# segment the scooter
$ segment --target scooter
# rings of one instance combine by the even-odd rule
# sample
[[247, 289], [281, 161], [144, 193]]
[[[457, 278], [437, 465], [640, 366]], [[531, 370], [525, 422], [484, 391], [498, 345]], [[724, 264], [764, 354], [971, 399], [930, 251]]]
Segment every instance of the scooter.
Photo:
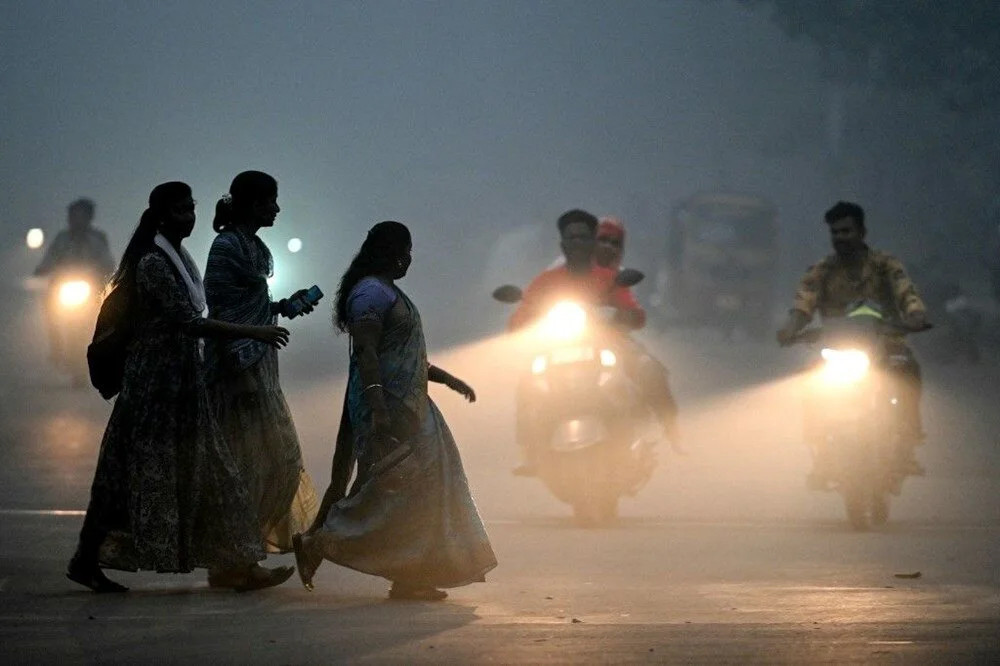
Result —
[[[635, 495], [649, 480], [656, 466], [655, 448], [664, 436], [660, 424], [622, 365], [628, 338], [609, 324], [600, 310], [571, 299], [555, 302], [525, 335], [531, 337], [532, 361], [519, 382], [517, 402], [517, 439], [538, 477], [556, 497], [572, 506], [577, 523], [585, 527], [610, 524], [617, 516], [620, 497]], [[508, 284], [495, 290], [492, 297], [501, 302], [511, 304], [521, 301], [522, 291]], [[620, 272], [616, 282], [621, 286], [632, 286], [644, 278], [640, 272], [629, 269]]]
[[48, 294], [52, 329], [51, 334], [59, 336], [52, 348], [59, 350], [59, 354], [52, 359], [58, 369], [69, 374], [74, 388], [80, 388], [86, 385], [88, 377], [87, 347], [90, 342], [100, 303], [100, 292], [97, 280], [85, 274], [64, 274], [54, 278]]

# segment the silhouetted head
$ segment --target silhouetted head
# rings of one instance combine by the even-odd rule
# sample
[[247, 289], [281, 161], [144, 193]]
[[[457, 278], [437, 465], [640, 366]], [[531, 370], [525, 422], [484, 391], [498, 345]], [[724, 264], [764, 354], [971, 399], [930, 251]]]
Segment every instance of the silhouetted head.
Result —
[[195, 207], [191, 189], [187, 184], [179, 181], [173, 181], [157, 185], [149, 195], [149, 207], [143, 215], [144, 220], [149, 217], [155, 220], [157, 231], [171, 238], [181, 239], [189, 237], [193, 231], [196, 222]]
[[246, 225], [255, 231], [260, 228], [273, 226], [280, 208], [277, 202], [278, 190], [276, 180], [268, 174], [258, 171], [244, 171], [236, 176], [231, 183], [228, 195], [221, 197], [217, 203], [213, 227], [218, 233], [236, 224]]
[[864, 240], [866, 235], [865, 216], [863, 208], [855, 203], [840, 201], [825, 213], [824, 218], [829, 227], [833, 246], [837, 254], [842, 257], [854, 256], [866, 247]]
[[337, 294], [337, 301], [334, 313], [334, 325], [345, 332], [348, 328], [347, 309], [347, 300], [355, 285], [365, 277], [376, 276], [393, 280], [400, 279], [406, 275], [412, 262], [412, 238], [409, 230], [404, 224], [394, 221], [383, 221], [373, 226], [369, 231], [361, 247], [341, 279]]
[[594, 260], [597, 265], [607, 268], [618, 269], [622, 263], [625, 235], [624, 225], [620, 219], [613, 217], [602, 217], [597, 228]]
[[129, 289], [134, 289], [135, 273], [139, 260], [154, 248], [154, 238], [158, 232], [178, 242], [192, 233], [195, 223], [195, 204], [190, 186], [180, 181], [171, 181], [156, 186], [149, 195], [147, 208], [142, 214], [138, 225], [124, 251], [121, 262], [111, 281], [113, 285], [124, 285]]
[[573, 209], [560, 216], [557, 222], [557, 226], [560, 234], [560, 245], [566, 260], [566, 265], [569, 270], [576, 272], [583, 272], [590, 268], [595, 248], [595, 240], [598, 223], [597, 218], [590, 213], [579, 209]]
[[68, 225], [71, 231], [81, 231], [90, 227], [94, 217], [96, 207], [93, 201], [88, 198], [81, 198], [72, 202], [68, 207], [67, 215]]

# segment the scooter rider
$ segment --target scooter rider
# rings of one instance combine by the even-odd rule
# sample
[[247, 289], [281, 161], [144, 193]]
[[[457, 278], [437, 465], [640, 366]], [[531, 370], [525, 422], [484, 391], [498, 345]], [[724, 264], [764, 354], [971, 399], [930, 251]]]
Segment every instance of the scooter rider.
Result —
[[[858, 204], [840, 201], [825, 213], [835, 253], [811, 267], [801, 280], [788, 321], [777, 333], [777, 341], [783, 346], [791, 344], [797, 333], [807, 325], [817, 311], [824, 317], [842, 317], [851, 303], [867, 300], [878, 303], [890, 321], [895, 320], [913, 330], [922, 330], [928, 326], [926, 308], [902, 263], [894, 256], [869, 247], [865, 242], [866, 231], [864, 210]], [[897, 451], [897, 468], [904, 474], [923, 474], [923, 469], [915, 459], [914, 448], [924, 439], [919, 408], [921, 389], [921, 369], [912, 351], [906, 344], [900, 334], [888, 338], [891, 354], [906, 359], [898, 368], [901, 384], [900, 406], [904, 421]], [[810, 487], [825, 488], [830, 472], [822, 441], [809, 442], [815, 448], [814, 467], [808, 478]]]
[[49, 278], [49, 292], [46, 299], [45, 311], [51, 360], [58, 365], [65, 361], [65, 353], [59, 330], [54, 291], [60, 278], [75, 273], [81, 274], [95, 281], [95, 288], [99, 291], [116, 268], [105, 233], [92, 226], [95, 210], [95, 203], [86, 197], [73, 201], [68, 208], [68, 226], [57, 234], [52, 243], [47, 249], [41, 261], [34, 271], [35, 276]]
[[[525, 289], [520, 305], [510, 318], [508, 330], [520, 329], [540, 316], [554, 300], [571, 296], [596, 306], [608, 306], [614, 308], [612, 324], [625, 331], [640, 329], [645, 323], [645, 312], [629, 289], [615, 284], [618, 269], [594, 263], [597, 243], [598, 219], [586, 211], [575, 209], [562, 214], [557, 223], [566, 264], [543, 271]], [[659, 418], [671, 443], [677, 446], [676, 403], [670, 390], [665, 369], [637, 343], [623, 334], [622, 346], [624, 366], [627, 372], [640, 387]], [[526, 462], [514, 471], [520, 475], [533, 475], [535, 470], [531, 454], [528, 414], [531, 406], [518, 391], [518, 441]]]
[[610, 216], [600, 218], [597, 230], [594, 257], [594, 263], [600, 266], [618, 271], [621, 267], [624, 252], [625, 230], [623, 222], [618, 218]]

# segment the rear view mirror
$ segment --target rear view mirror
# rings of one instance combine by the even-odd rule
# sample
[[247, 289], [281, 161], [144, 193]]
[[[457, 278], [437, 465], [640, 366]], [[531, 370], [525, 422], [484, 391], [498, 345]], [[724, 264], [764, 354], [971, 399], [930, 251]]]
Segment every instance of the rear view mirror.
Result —
[[522, 298], [523, 294], [521, 289], [512, 285], [504, 285], [492, 291], [492, 297], [496, 300], [503, 303], [512, 304], [519, 302]]
[[641, 271], [634, 269], [626, 268], [619, 271], [615, 279], [615, 285], [622, 287], [632, 287], [644, 280], [646, 276]]

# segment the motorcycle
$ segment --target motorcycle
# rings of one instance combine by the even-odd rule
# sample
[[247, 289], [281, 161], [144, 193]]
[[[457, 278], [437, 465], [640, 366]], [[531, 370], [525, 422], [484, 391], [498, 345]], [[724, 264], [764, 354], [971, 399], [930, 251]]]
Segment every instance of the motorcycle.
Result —
[[86, 385], [88, 377], [88, 368], [86, 355], [87, 347], [91, 340], [98, 310], [100, 305], [100, 292], [97, 280], [90, 276], [82, 274], [67, 274], [55, 277], [49, 290], [49, 313], [51, 330], [49, 334], [57, 337], [53, 348], [60, 350], [52, 360], [59, 369], [70, 375], [73, 386], [79, 388]]
[[904, 431], [903, 401], [907, 398], [901, 383], [899, 370], [908, 360], [907, 356], [893, 353], [889, 336], [917, 331], [886, 321], [879, 307], [868, 302], [851, 306], [846, 317], [826, 320], [823, 326], [804, 329], [793, 339], [793, 343], [819, 343], [820, 358], [806, 378], [806, 430], [814, 456], [825, 456], [823, 467], [829, 471], [827, 490], [835, 490], [842, 495], [849, 523], [857, 530], [885, 524], [889, 518], [890, 496], [899, 494], [906, 475], [898, 470], [897, 457]]
[[[607, 524], [617, 517], [619, 498], [634, 495], [649, 481], [656, 466], [655, 447], [664, 438], [659, 422], [622, 366], [628, 338], [604, 322], [600, 310], [571, 299], [555, 302], [528, 333], [534, 353], [529, 368], [520, 379], [517, 408], [518, 438], [543, 483], [558, 499], [571, 505], [578, 524], [592, 526]], [[494, 299], [510, 304], [521, 301], [522, 291], [508, 284], [494, 291]], [[619, 286], [632, 286], [642, 280], [642, 274], [630, 269], [621, 271], [617, 280]]]

